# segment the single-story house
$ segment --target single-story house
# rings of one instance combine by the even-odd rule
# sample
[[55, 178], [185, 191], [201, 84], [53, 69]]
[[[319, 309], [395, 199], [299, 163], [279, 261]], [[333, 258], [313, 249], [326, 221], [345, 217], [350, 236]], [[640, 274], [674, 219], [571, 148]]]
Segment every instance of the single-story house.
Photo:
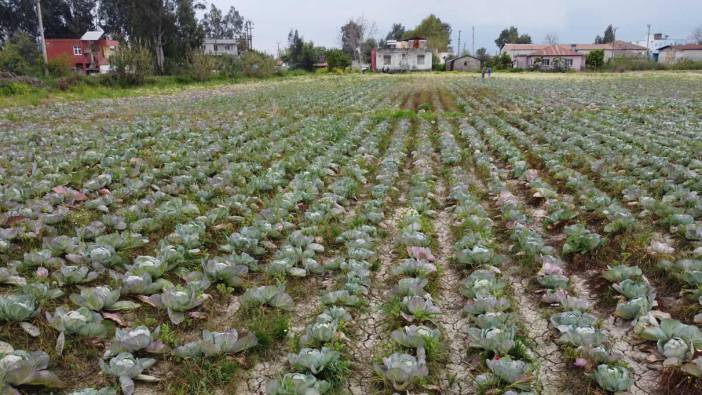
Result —
[[466, 55], [447, 60], [446, 65], [446, 71], [479, 71], [482, 67], [482, 63], [480, 59], [469, 55]]
[[508, 44], [510, 43], [504, 45], [500, 52], [503, 53], [507, 53], [513, 59], [518, 56], [523, 55], [530, 55], [537, 51], [542, 50], [550, 45], [546, 44]]
[[673, 64], [682, 61], [702, 61], [702, 44], [688, 44], [684, 45], [673, 45], [662, 47], [659, 50], [658, 62], [664, 64]]
[[636, 44], [618, 40], [611, 43], [601, 44], [572, 44], [571, 46], [575, 51], [586, 55], [595, 50], [603, 50], [604, 54], [604, 60], [605, 62], [614, 57], [645, 57], [647, 53], [647, 48]]
[[203, 42], [202, 47], [204, 53], [210, 55], [225, 55], [238, 56], [238, 41], [234, 39], [205, 38]]
[[88, 31], [80, 38], [46, 38], [46, 45], [47, 57], [49, 61], [64, 58], [69, 60], [72, 69], [77, 72], [88, 74], [109, 72], [111, 68], [109, 59], [119, 45], [119, 42], [106, 37], [102, 31]]
[[543, 70], [551, 70], [560, 68], [569, 69], [577, 71], [583, 70], [585, 66], [585, 54], [574, 51], [569, 45], [550, 45], [540, 50], [534, 51], [530, 54], [518, 55], [513, 58], [513, 67], [522, 69], [535, 68]]
[[[646, 48], [639, 45], [623, 41], [618, 40], [611, 43], [601, 44], [562, 44], [557, 46], [562, 47], [566, 47], [573, 52], [582, 54], [586, 56], [591, 52], [595, 50], [602, 50], [604, 53], [604, 60], [607, 61], [614, 57], [645, 57], [647, 52]], [[552, 46], [547, 44], [506, 44], [500, 52], [509, 54], [513, 61], [518, 57], [523, 56], [531, 56]], [[521, 62], [514, 67], [526, 68]]]
[[371, 58], [371, 70], [377, 72], [427, 71], [431, 71], [433, 51], [428, 47], [426, 39], [421, 37], [413, 37], [405, 40], [395, 41], [389, 41], [385, 48], [372, 49]]

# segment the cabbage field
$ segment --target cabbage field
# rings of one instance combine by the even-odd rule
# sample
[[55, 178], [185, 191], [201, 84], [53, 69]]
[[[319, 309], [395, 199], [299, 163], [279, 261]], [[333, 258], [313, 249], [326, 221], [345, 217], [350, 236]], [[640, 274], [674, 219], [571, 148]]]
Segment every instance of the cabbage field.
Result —
[[702, 74], [654, 73], [614, 75], [499, 75], [488, 81], [471, 74], [305, 77], [191, 90], [166, 95], [70, 102], [0, 109], [0, 394], [442, 394], [702, 394]]

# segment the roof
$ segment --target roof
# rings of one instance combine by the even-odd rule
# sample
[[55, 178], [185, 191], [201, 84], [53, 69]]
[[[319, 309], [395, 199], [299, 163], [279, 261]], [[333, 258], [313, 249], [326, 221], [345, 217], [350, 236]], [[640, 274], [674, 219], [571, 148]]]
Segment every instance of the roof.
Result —
[[460, 59], [467, 58], [471, 58], [476, 60], [481, 61], [480, 59], [474, 56], [468, 55], [464, 55], [462, 56], [461, 56], [453, 58], [447, 60], [447, 62], [452, 62], [456, 61]]
[[104, 32], [100, 31], [87, 31], [81, 38], [81, 40], [86, 41], [96, 41], [101, 39], [104, 34]]
[[548, 44], [519, 44], [507, 43], [509, 44], [505, 44], [502, 50], [504, 51], [507, 50], [540, 50], [544, 48], [548, 47]]
[[573, 51], [569, 45], [552, 45], [546, 47], [531, 54], [531, 56], [584, 56], [584, 54]]
[[419, 40], [428, 40], [424, 37], [418, 36], [414, 36], [406, 38], [398, 41], [402, 41]]
[[222, 38], [205, 38], [203, 42], [206, 43], [227, 44], [237, 44], [237, 40], [236, 39]]
[[688, 50], [702, 50], [702, 44], [687, 44], [683, 45], [670, 45], [664, 46], [659, 48], [659, 51], [662, 50], [670, 48], [670, 49], [675, 50], [679, 50], [683, 51]]
[[[594, 50], [598, 49], [609, 50], [646, 50], [646, 47], [641, 46], [631, 43], [619, 40], [612, 43], [602, 44], [561, 44], [556, 46], [579, 50]], [[544, 44], [505, 44], [502, 51], [520, 51], [518, 50], [527, 51], [529, 50], [534, 51], [540, 51], [550, 47], [552, 45]]]
[[599, 49], [606, 50], [646, 50], [646, 47], [641, 46], [636, 44], [619, 40], [617, 40], [612, 43], [596, 44], [575, 44], [576, 50], [595, 50]]

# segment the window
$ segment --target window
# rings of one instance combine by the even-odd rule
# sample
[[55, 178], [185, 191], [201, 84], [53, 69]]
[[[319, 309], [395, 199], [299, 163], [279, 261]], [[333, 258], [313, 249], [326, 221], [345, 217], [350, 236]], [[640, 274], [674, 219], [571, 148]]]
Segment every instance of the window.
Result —
[[417, 55], [417, 64], [420, 65], [424, 65], [425, 63], [425, 55]]
[[231, 51], [231, 47], [233, 46], [229, 45], [225, 45], [225, 51]]
[[83, 55], [82, 54], [82, 48], [79, 46], [73, 46], [73, 54], [77, 56]]
[[569, 58], [564, 59], [565, 61], [565, 65], [569, 67], [572, 67], [573, 65], [573, 59]]
[[218, 52], [218, 44], [214, 44], [213, 48], [214, 47], [213, 51], [214, 49], [214, 52]]
[[541, 65], [545, 66], [549, 66], [550, 62], [550, 59], [545, 58], [541, 60]]
[[391, 56], [389, 55], [384, 55], [384, 60], [383, 58], [384, 63], [383, 64], [388, 66], [391, 65]]

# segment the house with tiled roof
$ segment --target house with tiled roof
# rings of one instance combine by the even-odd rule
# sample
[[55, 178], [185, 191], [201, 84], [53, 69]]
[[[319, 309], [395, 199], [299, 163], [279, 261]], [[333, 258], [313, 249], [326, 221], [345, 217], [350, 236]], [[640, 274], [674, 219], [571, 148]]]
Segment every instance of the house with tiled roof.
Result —
[[604, 53], [604, 60], [605, 62], [614, 57], [645, 57], [647, 52], [647, 48], [639, 45], [623, 41], [617, 40], [611, 43], [597, 44], [574, 44], [574, 49], [576, 52], [583, 53], [586, 55], [595, 50], [602, 50]]
[[528, 52], [530, 53], [519, 54], [513, 57], [513, 65], [515, 68], [528, 69], [534, 68], [544, 70], [570, 70], [579, 71], [585, 69], [585, 54], [576, 52], [570, 45], [546, 45], [539, 49]]
[[[576, 65], [580, 63], [580, 54], [584, 58], [591, 52], [595, 50], [602, 50], [604, 53], [604, 60], [607, 61], [614, 57], [645, 57], [647, 49], [641, 46], [627, 42], [618, 40], [611, 43], [601, 44], [558, 44], [554, 45], [542, 44], [507, 44], [503, 47], [502, 52], [509, 54], [513, 61], [514, 67], [521, 68], [531, 68], [534, 66], [528, 63], [528, 59], [534, 60], [537, 57], [541, 59], [546, 59], [545, 63], [551, 64], [551, 59], [558, 57], [565, 59], [572, 59], [573, 67], [569, 66], [567, 67], [578, 70], [582, 69]], [[548, 68], [547, 65], [542, 64], [542, 68]], [[572, 60], [565, 61], [570, 65]], [[585, 63], [583, 58], [583, 68]]]
[[691, 61], [702, 62], [702, 44], [686, 44], [684, 45], [673, 45], [662, 47], [659, 50], [658, 62], [665, 64], [672, 64], [684, 61]]

